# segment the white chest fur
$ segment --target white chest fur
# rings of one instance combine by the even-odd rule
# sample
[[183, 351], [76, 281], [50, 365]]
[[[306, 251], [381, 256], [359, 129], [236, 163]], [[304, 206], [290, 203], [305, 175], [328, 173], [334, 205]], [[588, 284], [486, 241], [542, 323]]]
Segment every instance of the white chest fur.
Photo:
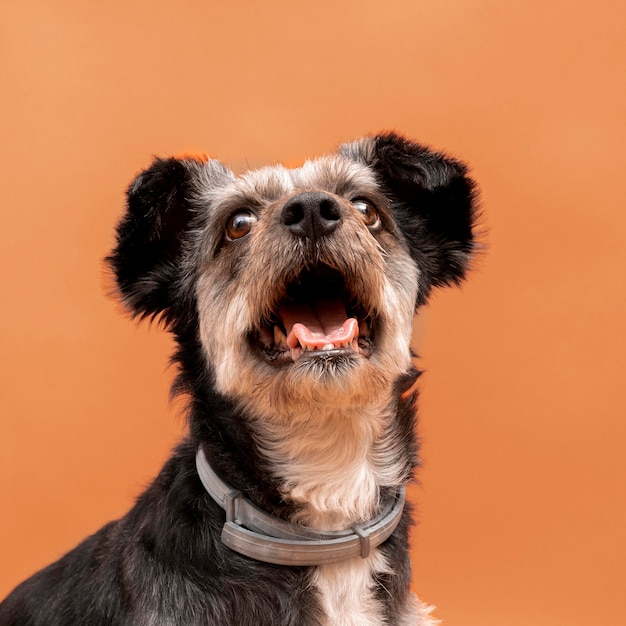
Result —
[[325, 619], [320, 626], [436, 626], [441, 623], [430, 615], [432, 608], [421, 603], [415, 595], [411, 593], [403, 610], [394, 624], [387, 622], [383, 616], [381, 602], [376, 596], [376, 576], [390, 571], [388, 565], [380, 550], [373, 550], [369, 558], [365, 559], [357, 558], [345, 562], [321, 566], [317, 568], [312, 581], [320, 597], [320, 601], [325, 612]]
[[373, 550], [371, 555], [366, 559], [358, 558], [335, 564], [324, 565], [317, 568], [313, 578], [314, 584], [320, 596], [321, 603], [326, 615], [324, 626], [381, 626], [385, 623], [382, 615], [380, 603], [375, 597], [375, 574], [388, 571], [388, 567], [384, 557], [379, 550]]

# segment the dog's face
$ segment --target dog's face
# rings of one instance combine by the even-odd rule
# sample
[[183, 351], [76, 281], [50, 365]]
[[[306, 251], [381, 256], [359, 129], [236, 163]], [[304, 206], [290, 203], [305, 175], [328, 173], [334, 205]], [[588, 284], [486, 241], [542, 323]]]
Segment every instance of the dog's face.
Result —
[[347, 157], [338, 155], [308, 162], [301, 168], [291, 170], [278, 166], [255, 171], [207, 193], [207, 203], [200, 194], [199, 205], [210, 206], [200, 250], [201, 259], [196, 290], [202, 342], [220, 390], [266, 414], [288, 416], [298, 404], [364, 405], [410, 366], [409, 343], [418, 282], [418, 270], [396, 226], [389, 201], [381, 191], [370, 168]]
[[410, 341], [413, 315], [433, 287], [462, 279], [473, 245], [473, 186], [461, 164], [390, 133], [343, 145], [337, 154], [309, 161], [296, 170], [274, 165], [236, 177], [218, 161], [174, 160], [155, 161], [129, 188], [129, 211], [118, 229], [118, 245], [110, 259], [125, 301], [139, 315], [163, 314], [172, 327], [194, 320], [209, 369], [219, 391], [262, 416], [288, 420], [299, 405], [365, 406], [387, 389], [410, 367]]

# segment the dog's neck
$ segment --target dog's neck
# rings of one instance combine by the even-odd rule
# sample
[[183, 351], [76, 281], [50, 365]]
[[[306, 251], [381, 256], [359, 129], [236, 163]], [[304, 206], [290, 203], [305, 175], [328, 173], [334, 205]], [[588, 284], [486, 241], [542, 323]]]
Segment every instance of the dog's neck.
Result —
[[403, 485], [410, 476], [410, 461], [405, 442], [399, 440], [391, 423], [395, 416], [391, 400], [387, 399], [365, 407], [337, 409], [331, 406], [307, 407], [287, 421], [255, 420], [253, 426], [258, 447], [268, 463], [286, 501], [295, 503], [299, 508], [292, 520], [320, 530], [336, 530], [370, 519], [380, 505], [381, 489]]
[[254, 505], [238, 490], [234, 489], [215, 473], [207, 459], [203, 447], [199, 446], [196, 453], [196, 466], [198, 475], [207, 492], [226, 513], [226, 521], [221, 534], [222, 542], [235, 551], [258, 560], [283, 565], [323, 565], [360, 557], [367, 560], [371, 551], [386, 540], [393, 532], [402, 517], [405, 501], [405, 486], [401, 487], [388, 495], [384, 504], [371, 520], [337, 532], [316, 530], [312, 528], [290, 523], [268, 514]]

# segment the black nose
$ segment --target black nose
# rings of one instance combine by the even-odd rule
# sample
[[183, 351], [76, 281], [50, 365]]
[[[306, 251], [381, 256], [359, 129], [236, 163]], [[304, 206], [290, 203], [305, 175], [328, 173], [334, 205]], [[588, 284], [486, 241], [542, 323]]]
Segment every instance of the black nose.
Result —
[[303, 192], [289, 199], [283, 207], [281, 216], [283, 224], [294, 234], [301, 237], [315, 240], [332, 233], [341, 221], [341, 209], [337, 200], [331, 195], [321, 192]]

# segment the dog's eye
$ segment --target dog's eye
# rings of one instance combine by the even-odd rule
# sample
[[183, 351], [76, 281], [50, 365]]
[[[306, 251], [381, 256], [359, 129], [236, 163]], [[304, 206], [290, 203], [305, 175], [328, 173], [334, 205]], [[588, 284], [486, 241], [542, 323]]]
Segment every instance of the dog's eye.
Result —
[[231, 216], [226, 227], [226, 234], [228, 239], [232, 241], [233, 240], [239, 239], [249, 234], [254, 223], [258, 222], [258, 217], [249, 211], [241, 211]]
[[362, 215], [364, 222], [370, 229], [374, 230], [380, 227], [381, 221], [377, 210], [373, 204], [367, 200], [358, 198], [360, 199], [353, 200], [352, 204]]

